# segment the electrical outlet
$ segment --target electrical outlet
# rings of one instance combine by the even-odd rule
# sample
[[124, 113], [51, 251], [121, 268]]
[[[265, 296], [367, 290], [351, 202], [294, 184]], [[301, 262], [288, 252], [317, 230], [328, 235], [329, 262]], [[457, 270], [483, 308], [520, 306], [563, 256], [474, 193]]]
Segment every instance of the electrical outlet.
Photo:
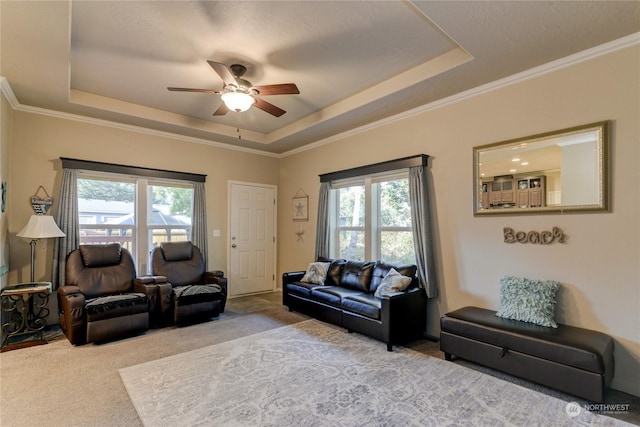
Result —
[[220, 237], [221, 235], [221, 231], [218, 229], [214, 229], [213, 232], [213, 237]]

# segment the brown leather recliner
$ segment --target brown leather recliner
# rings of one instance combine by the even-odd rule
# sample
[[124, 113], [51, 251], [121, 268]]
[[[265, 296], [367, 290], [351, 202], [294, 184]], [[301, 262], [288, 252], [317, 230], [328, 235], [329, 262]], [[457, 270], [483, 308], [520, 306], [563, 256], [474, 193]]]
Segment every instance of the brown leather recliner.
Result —
[[103, 341], [144, 332], [149, 328], [149, 301], [142, 286], [143, 292], [135, 292], [133, 281], [136, 276], [136, 271], [130, 252], [117, 243], [105, 245], [82, 245], [67, 256], [65, 276], [65, 285], [57, 290], [60, 325], [65, 335], [73, 345]]
[[151, 255], [152, 274], [157, 277], [166, 277], [167, 283], [161, 283], [157, 284], [160, 295], [157, 299], [156, 312], [161, 319], [159, 323], [181, 325], [208, 320], [224, 312], [227, 296], [227, 281], [222, 271], [205, 271], [205, 264], [200, 249], [189, 241], [183, 242], [164, 242], [152, 250]]

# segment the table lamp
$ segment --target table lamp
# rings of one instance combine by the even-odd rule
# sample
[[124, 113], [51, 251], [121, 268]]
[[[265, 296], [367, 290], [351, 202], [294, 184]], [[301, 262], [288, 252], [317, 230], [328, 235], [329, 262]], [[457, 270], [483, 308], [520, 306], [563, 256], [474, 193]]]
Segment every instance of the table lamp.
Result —
[[58, 227], [51, 216], [43, 215], [32, 215], [26, 225], [16, 236], [31, 239], [30, 243], [31, 247], [31, 282], [34, 282], [34, 270], [35, 248], [38, 239], [42, 239], [60, 237], [64, 237], [65, 235]]

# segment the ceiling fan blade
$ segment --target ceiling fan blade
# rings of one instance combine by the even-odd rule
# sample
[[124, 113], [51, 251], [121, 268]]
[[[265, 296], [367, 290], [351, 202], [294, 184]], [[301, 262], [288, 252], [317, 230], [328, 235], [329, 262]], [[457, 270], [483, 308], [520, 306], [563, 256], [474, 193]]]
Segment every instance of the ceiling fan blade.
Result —
[[175, 91], [194, 92], [207, 93], [218, 94], [221, 92], [209, 89], [204, 89], [188, 88], [168, 87], [166, 88], [170, 91]]
[[220, 77], [227, 86], [229, 84], [237, 86], [238, 84], [236, 80], [227, 66], [223, 64], [208, 60], [209, 64]]
[[216, 116], [226, 115], [225, 114], [230, 111], [226, 105], [227, 104], [222, 103], [219, 108], [215, 111], [213, 115]]
[[257, 97], [254, 97], [256, 101], [254, 105], [255, 107], [260, 109], [274, 116], [279, 117], [286, 113], [286, 111], [264, 100]]
[[286, 83], [284, 84], [279, 84], [258, 86], [254, 86], [253, 89], [256, 89], [260, 95], [272, 95], [295, 94], [299, 94], [300, 92], [296, 85], [293, 83]]

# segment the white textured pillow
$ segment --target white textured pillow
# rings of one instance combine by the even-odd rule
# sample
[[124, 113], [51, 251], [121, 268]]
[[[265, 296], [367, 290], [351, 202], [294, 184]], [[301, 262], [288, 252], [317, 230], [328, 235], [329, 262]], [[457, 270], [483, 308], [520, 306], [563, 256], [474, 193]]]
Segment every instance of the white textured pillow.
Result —
[[392, 294], [392, 293], [404, 291], [408, 287], [412, 280], [410, 277], [401, 275], [399, 272], [392, 268], [391, 268], [387, 275], [383, 278], [374, 295], [375, 297], [380, 298], [386, 295]]
[[311, 262], [308, 267], [305, 274], [301, 280], [303, 282], [311, 283], [315, 284], [324, 285], [330, 264], [329, 262]]

